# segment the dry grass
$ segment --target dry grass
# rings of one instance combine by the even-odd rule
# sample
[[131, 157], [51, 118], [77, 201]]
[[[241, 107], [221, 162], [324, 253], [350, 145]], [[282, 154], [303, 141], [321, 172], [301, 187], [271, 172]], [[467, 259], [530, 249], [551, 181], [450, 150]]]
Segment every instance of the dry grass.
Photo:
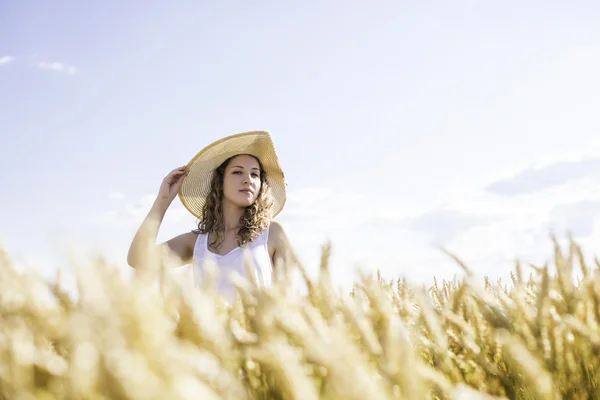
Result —
[[[149, 271], [128, 282], [102, 260], [77, 269], [78, 295], [74, 301], [55, 284], [15, 270], [7, 254], [0, 252], [0, 395], [6, 399], [226, 399], [263, 398], [308, 400], [313, 399], [483, 399], [500, 398], [521, 399], [600, 398], [598, 386], [600, 335], [600, 280], [597, 266], [584, 265], [579, 248], [573, 242], [566, 255], [556, 246], [555, 262], [557, 274], [550, 275], [548, 267], [538, 268], [525, 280], [518, 265], [509, 287], [484, 280], [481, 285], [468, 270], [465, 280], [436, 283], [428, 291], [401, 281], [385, 282], [379, 276], [363, 278], [348, 296], [335, 294], [327, 271], [329, 248], [324, 248], [320, 278], [311, 282], [303, 272], [310, 293], [304, 297], [291, 290], [289, 275], [281, 276], [277, 286], [259, 292], [251, 282], [236, 280], [243, 295], [231, 310], [221, 304], [209, 287], [196, 291], [189, 285], [176, 283], [163, 271], [155, 275]], [[578, 284], [572, 278], [574, 267], [583, 274]], [[153, 284], [160, 277], [160, 289]]]

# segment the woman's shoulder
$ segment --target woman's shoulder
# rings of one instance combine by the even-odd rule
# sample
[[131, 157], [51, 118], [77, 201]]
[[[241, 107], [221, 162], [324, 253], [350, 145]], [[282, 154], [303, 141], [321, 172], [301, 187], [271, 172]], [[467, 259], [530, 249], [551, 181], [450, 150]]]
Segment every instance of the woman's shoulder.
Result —
[[198, 238], [201, 234], [198, 232], [194, 230], [193, 230], [181, 234], [180, 237], [184, 244], [189, 248], [193, 248]]
[[178, 235], [172, 238], [159, 246], [168, 248], [171, 253], [173, 253], [186, 263], [193, 257], [193, 253], [196, 241], [198, 235], [192, 231], [193, 232], [186, 232]]
[[268, 236], [268, 241], [270, 246], [276, 246], [283, 242], [283, 241], [287, 240], [287, 234], [285, 229], [282, 223], [272, 220], [274, 221], [270, 221], [268, 228], [269, 231]]
[[283, 224], [277, 221], [271, 221], [269, 229], [268, 246], [270, 255], [274, 266], [279, 262], [279, 260], [286, 264], [295, 258], [294, 252], [290, 243], [286, 230], [283, 225]]
[[284, 227], [279, 221], [271, 220], [268, 226], [270, 236], [271, 235], [276, 235], [280, 234], [284, 232]]

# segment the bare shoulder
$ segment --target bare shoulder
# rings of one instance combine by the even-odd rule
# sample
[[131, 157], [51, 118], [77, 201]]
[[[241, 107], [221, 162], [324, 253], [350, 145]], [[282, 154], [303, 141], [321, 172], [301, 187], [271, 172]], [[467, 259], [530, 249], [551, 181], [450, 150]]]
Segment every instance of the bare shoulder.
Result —
[[269, 236], [268, 238], [269, 244], [275, 244], [281, 241], [282, 240], [286, 240], [287, 238], [286, 232], [283, 226], [280, 222], [276, 221], [271, 221], [270, 223], [269, 232]]
[[284, 226], [279, 221], [271, 221], [269, 231], [268, 243], [269, 253], [274, 265], [278, 262], [278, 258], [285, 262], [288, 261], [290, 254], [294, 254]]
[[187, 264], [192, 260], [195, 243], [198, 236], [198, 234], [190, 231], [179, 235], [172, 238], [165, 242], [161, 245], [169, 250], [180, 259], [183, 264]]

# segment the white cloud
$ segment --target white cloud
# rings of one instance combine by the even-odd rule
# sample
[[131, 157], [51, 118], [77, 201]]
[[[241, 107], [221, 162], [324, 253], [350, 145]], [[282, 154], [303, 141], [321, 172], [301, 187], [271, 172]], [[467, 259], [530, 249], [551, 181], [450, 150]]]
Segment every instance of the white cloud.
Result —
[[13, 61], [14, 59], [14, 57], [10, 56], [3, 56], [1, 57], [0, 58], [0, 65], [4, 65], [9, 63]]
[[320, 259], [320, 246], [331, 239], [333, 250], [330, 270], [334, 280], [339, 286], [347, 290], [358, 277], [358, 269], [374, 272], [378, 267], [384, 275], [398, 277], [402, 275], [418, 280], [429, 279], [431, 269], [423, 269], [423, 263], [432, 266], [435, 260], [441, 261], [441, 253], [433, 251], [428, 243], [426, 234], [412, 230], [402, 222], [418, 215], [419, 209], [403, 209], [394, 204], [394, 199], [368, 196], [354, 192], [336, 191], [323, 188], [308, 188], [291, 192], [285, 210], [276, 218], [284, 224], [292, 242], [311, 276], [316, 276]]
[[[75, 66], [67, 64], [63, 62], [57, 61], [36, 61], [37, 55], [33, 55], [30, 59], [34, 66], [38, 68], [43, 70], [47, 70], [65, 74], [72, 75], [77, 73], [77, 69]], [[16, 57], [8, 55], [0, 56], [0, 66], [8, 64], [14, 61]]]
[[[124, 228], [128, 229], [135, 228], [141, 224], [148, 213], [157, 196], [153, 195], [146, 195], [141, 197], [135, 203], [125, 203], [115, 209], [108, 210], [95, 215], [91, 217], [90, 222], [107, 227], [116, 228]], [[176, 225], [183, 223], [185, 219], [194, 218], [178, 201], [174, 201], [168, 210], [165, 224]], [[125, 197], [121, 193], [113, 192], [108, 196], [112, 199], [116, 198], [120, 199]]]
[[[570, 158], [566, 160], [555, 159], [535, 168], [526, 168], [511, 174], [519, 185], [513, 185], [510, 179], [504, 180], [506, 186], [518, 189], [507, 191], [488, 191], [489, 185], [478, 187], [464, 187], [450, 196], [445, 207], [468, 218], [445, 221], [455, 227], [447, 227], [442, 219], [429, 221], [429, 236], [432, 242], [440, 237], [440, 233], [450, 230], [455, 235], [448, 235], [435, 244], [443, 245], [464, 259], [478, 274], [507, 277], [517, 258], [527, 263], [541, 264], [551, 261], [552, 251], [551, 235], [555, 234], [562, 243], [566, 242], [567, 234], [572, 234], [575, 239], [583, 245], [592, 244], [591, 248], [583, 248], [587, 255], [591, 256], [594, 246], [594, 241], [600, 234], [598, 223], [600, 216], [600, 176], [598, 168], [592, 168], [598, 158]], [[465, 229], [460, 229], [470, 218], [489, 218], [489, 223], [473, 224]]]
[[395, 222], [408, 217], [415, 216], [421, 211], [415, 208], [400, 208], [389, 200], [384, 198], [370, 196], [354, 191], [336, 191], [325, 188], [306, 188], [290, 192], [284, 209], [278, 219], [290, 224], [299, 223], [306, 225], [313, 225], [323, 232], [347, 230], [367, 223], [376, 223], [380, 221]]
[[334, 241], [334, 255], [338, 260], [332, 269], [337, 282], [350, 283], [354, 277], [352, 267], [358, 261], [371, 271], [380, 268], [386, 277], [404, 276], [415, 281], [430, 281], [433, 276], [447, 278], [463, 273], [459, 267], [440, 251], [439, 247], [445, 247], [464, 260], [480, 276], [501, 277], [508, 279], [516, 259], [537, 264], [551, 261], [552, 253], [551, 235], [555, 234], [564, 245], [569, 233], [584, 246], [584, 254], [591, 259], [595, 245], [600, 239], [600, 171], [595, 167], [598, 153], [587, 150], [584, 156], [552, 157], [534, 162], [535, 170], [528, 166], [510, 175], [515, 177], [530, 176], [529, 183], [516, 193], [505, 194], [487, 190], [490, 182], [475, 184], [460, 183], [446, 193], [439, 193], [440, 203], [438, 207], [422, 210], [403, 210], [386, 200], [313, 189], [290, 195], [289, 207], [281, 214], [299, 246], [312, 247], [311, 260], [318, 262], [317, 245], [328, 237]]
[[535, 192], [545, 188], [560, 185], [579, 178], [589, 176], [595, 176], [600, 177], [600, 157], [594, 157], [577, 160], [568, 160], [560, 161], [541, 167], [534, 167], [528, 168], [506, 179], [493, 182], [485, 188], [492, 193], [509, 196]]
[[45, 70], [49, 70], [61, 73], [66, 73], [70, 75], [74, 74], [78, 71], [74, 66], [66, 64], [62, 62], [55, 62], [41, 61], [34, 64], [39, 68]]

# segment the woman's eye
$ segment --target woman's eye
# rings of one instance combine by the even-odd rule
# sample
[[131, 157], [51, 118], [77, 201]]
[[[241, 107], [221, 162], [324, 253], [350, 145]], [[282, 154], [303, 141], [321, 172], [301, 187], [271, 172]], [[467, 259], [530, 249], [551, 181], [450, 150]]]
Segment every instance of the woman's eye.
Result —
[[252, 174], [252, 176], [256, 178], [257, 176], [258, 178], [258, 174]]

